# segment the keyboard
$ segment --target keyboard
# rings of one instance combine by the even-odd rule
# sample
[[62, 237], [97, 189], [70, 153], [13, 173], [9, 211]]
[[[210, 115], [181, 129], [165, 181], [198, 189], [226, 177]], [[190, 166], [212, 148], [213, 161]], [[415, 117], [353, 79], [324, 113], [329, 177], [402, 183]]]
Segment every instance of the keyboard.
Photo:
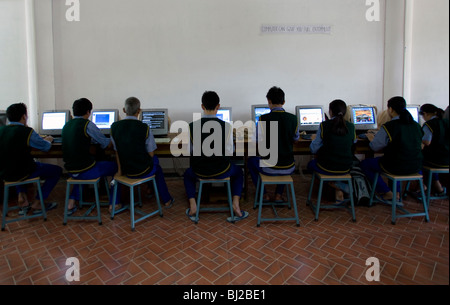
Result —
[[170, 143], [171, 139], [169, 138], [155, 138], [155, 143]]

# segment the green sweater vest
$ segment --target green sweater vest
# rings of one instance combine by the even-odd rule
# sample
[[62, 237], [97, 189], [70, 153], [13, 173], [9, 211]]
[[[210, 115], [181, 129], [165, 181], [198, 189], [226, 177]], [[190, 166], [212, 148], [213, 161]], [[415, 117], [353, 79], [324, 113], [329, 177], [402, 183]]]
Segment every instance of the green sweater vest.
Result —
[[111, 127], [111, 134], [114, 140], [119, 158], [121, 167], [122, 174], [131, 177], [138, 177], [146, 174], [152, 171], [153, 167], [153, 160], [149, 153], [145, 144], [147, 138], [149, 137], [150, 129], [148, 125], [137, 120], [132, 120], [126, 119], [114, 123]]
[[434, 167], [449, 167], [449, 120], [445, 119], [441, 119], [435, 118], [425, 123], [429, 128], [432, 132], [433, 136], [430, 146], [425, 146], [423, 150], [424, 160], [424, 164]]
[[[190, 123], [190, 130], [191, 140], [193, 144], [194, 152], [190, 159], [190, 165], [196, 175], [203, 178], [207, 178], [217, 176], [226, 173], [230, 168], [230, 158], [225, 154], [226, 132], [232, 132], [230, 125], [228, 123], [228, 129], [225, 122], [216, 118], [203, 118], [199, 121]], [[221, 151], [218, 155], [214, 154], [211, 156], [206, 156], [203, 148], [203, 144], [205, 140], [212, 136], [216, 129], [208, 132], [202, 132], [204, 124], [208, 122], [212, 122], [211, 124], [220, 128]], [[197, 133], [201, 133], [201, 146], [196, 148], [195, 138]], [[218, 143], [212, 142], [213, 146], [209, 147], [214, 151], [214, 149]], [[201, 156], [195, 156], [197, 150], [201, 149]]]
[[333, 133], [333, 120], [322, 122], [321, 127], [321, 137], [323, 141], [323, 145], [317, 153], [318, 166], [324, 170], [332, 173], [339, 174], [348, 173], [352, 167], [353, 159], [353, 145], [356, 137], [354, 124], [346, 122], [348, 133], [344, 135], [340, 136]]
[[30, 138], [34, 129], [20, 125], [9, 125], [0, 127], [0, 178], [6, 181], [14, 182], [26, 179], [35, 170], [36, 165], [31, 155]]
[[87, 133], [87, 126], [90, 121], [82, 118], [75, 118], [66, 123], [62, 131], [62, 141], [63, 159], [65, 164], [64, 166], [67, 171], [72, 174], [76, 174], [84, 172], [95, 166], [96, 162], [94, 156], [90, 154], [91, 138]]
[[384, 128], [389, 138], [389, 142], [387, 146], [384, 150], [384, 155], [380, 161], [380, 166], [385, 172], [397, 175], [408, 175], [418, 173], [422, 168], [423, 157], [422, 152], [422, 142], [423, 132], [419, 124], [415, 122], [410, 124], [404, 124], [399, 120], [392, 120], [381, 127]]
[[[264, 136], [265, 136], [266, 147], [270, 145], [270, 122], [277, 122], [278, 128], [278, 160], [275, 165], [265, 163], [274, 169], [287, 169], [292, 168], [295, 164], [293, 149], [293, 145], [295, 134], [298, 128], [298, 121], [295, 115], [279, 110], [281, 111], [273, 111], [260, 117], [260, 122], [265, 122], [266, 128]], [[268, 160], [270, 156], [260, 158], [263, 160]]]

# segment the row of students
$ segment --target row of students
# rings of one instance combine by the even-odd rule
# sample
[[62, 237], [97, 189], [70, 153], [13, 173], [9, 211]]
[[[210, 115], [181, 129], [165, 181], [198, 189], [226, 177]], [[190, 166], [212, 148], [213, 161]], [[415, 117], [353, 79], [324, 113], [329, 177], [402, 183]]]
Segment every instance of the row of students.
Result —
[[[81, 99], [74, 102], [73, 107], [74, 119], [67, 123], [63, 130], [63, 151], [65, 167], [71, 177], [78, 179], [91, 179], [119, 174], [135, 178], [144, 178], [156, 174], [158, 190], [166, 207], [172, 207], [174, 200], [168, 190], [158, 159], [154, 154], [156, 144], [148, 126], [137, 119], [140, 112], [140, 101], [133, 97], [126, 100], [124, 110], [127, 116], [124, 120], [114, 123], [111, 129], [112, 137], [107, 139], [94, 124], [88, 120], [93, 107], [89, 100]], [[427, 122], [422, 129], [412, 118], [406, 108], [406, 101], [400, 97], [395, 97], [388, 101], [388, 112], [392, 120], [385, 124], [375, 136], [369, 135], [370, 147], [375, 151], [383, 150], [384, 156], [379, 158], [364, 160], [361, 165], [367, 176], [373, 179], [374, 173], [381, 170], [396, 174], [411, 174], [422, 170], [422, 142], [427, 146], [424, 150], [425, 161], [441, 167], [448, 167], [448, 120], [442, 118], [441, 112], [434, 105], [423, 105], [421, 112]], [[8, 182], [39, 176], [45, 179], [43, 194], [46, 199], [60, 177], [62, 169], [57, 166], [33, 162], [30, 152], [31, 148], [48, 151], [51, 146], [52, 137], [43, 139], [27, 126], [27, 112], [25, 104], [14, 104], [8, 108], [7, 114], [11, 124], [0, 129], [0, 178]], [[194, 222], [197, 205], [195, 198], [195, 184], [198, 179], [231, 177], [235, 221], [247, 218], [249, 212], [241, 211], [239, 203], [242, 190], [243, 172], [231, 162], [224, 150], [233, 150], [231, 131], [227, 137], [225, 122], [217, 119], [216, 114], [220, 106], [220, 99], [216, 92], [204, 92], [202, 99], [203, 116], [200, 122], [200, 131], [194, 128], [194, 123], [190, 124], [191, 140], [196, 132], [201, 132], [201, 145], [209, 134], [201, 131], [207, 122], [214, 121], [222, 125], [222, 154], [218, 156], [191, 156], [191, 168], [185, 172], [184, 181], [189, 204], [186, 214]], [[308, 164], [308, 169], [327, 174], [341, 174], [349, 172], [353, 163], [354, 145], [356, 138], [354, 125], [344, 120], [348, 106], [341, 100], [335, 100], [328, 106], [331, 119], [322, 123], [310, 147], [316, 158]], [[272, 176], [291, 175], [295, 169], [293, 143], [300, 138], [296, 116], [284, 111], [285, 95], [282, 89], [273, 86], [266, 95], [271, 112], [261, 117], [260, 122], [278, 122], [278, 147], [279, 157], [276, 164], [267, 164], [267, 159], [256, 157], [249, 160], [248, 166], [253, 182], [256, 186], [259, 173]], [[98, 161], [88, 153], [92, 140], [104, 148], [113, 146], [116, 151], [116, 162]], [[25, 209], [39, 209], [39, 203], [37, 199], [29, 206], [24, 190], [19, 188], [19, 205]], [[69, 213], [76, 212], [76, 203], [79, 199], [79, 189], [75, 186], [70, 196]], [[392, 194], [386, 184], [380, 179], [376, 189], [387, 201]], [[335, 184], [337, 202], [343, 200], [345, 188]], [[277, 186], [274, 196], [275, 201], [282, 201], [283, 187]], [[435, 176], [435, 186], [438, 192], [445, 192]], [[266, 124], [266, 135], [270, 135], [270, 124]], [[264, 200], [271, 200], [265, 191]], [[56, 205], [50, 204], [49, 209]]]

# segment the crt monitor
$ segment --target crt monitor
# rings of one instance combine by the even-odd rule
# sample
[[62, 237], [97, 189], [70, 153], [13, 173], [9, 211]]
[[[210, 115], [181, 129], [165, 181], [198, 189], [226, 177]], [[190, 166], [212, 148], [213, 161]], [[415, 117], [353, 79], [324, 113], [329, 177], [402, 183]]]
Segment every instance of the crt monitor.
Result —
[[256, 124], [258, 123], [261, 116], [263, 115], [271, 112], [271, 110], [268, 104], [263, 104], [259, 105], [253, 105], [251, 106], [252, 112], [252, 121], [256, 122], [254, 123]]
[[91, 121], [100, 129], [102, 133], [108, 135], [110, 134], [111, 126], [114, 122], [118, 121], [119, 112], [115, 109], [96, 109], [91, 112]]
[[221, 107], [218, 111], [216, 117], [228, 123], [231, 123], [232, 121], [232, 108], [230, 107]]
[[62, 134], [62, 130], [64, 126], [70, 119], [70, 110], [60, 110], [58, 111], [44, 111], [41, 116], [40, 133], [44, 135], [59, 136]]
[[169, 132], [169, 124], [168, 109], [146, 109], [141, 111], [141, 121], [149, 126], [153, 135], [156, 136], [167, 136]]
[[7, 125], [7, 116], [5, 111], [0, 111], [0, 127], [3, 126]]
[[296, 113], [298, 120], [299, 128], [300, 132], [304, 131], [309, 132], [315, 132], [319, 129], [320, 125], [324, 120], [324, 115], [325, 117], [324, 111], [322, 106], [314, 106], [296, 106]]
[[420, 114], [419, 116], [420, 110], [420, 105], [407, 105], [407, 109], [411, 114], [414, 119], [417, 123], [420, 123]]
[[354, 124], [357, 131], [361, 131], [374, 130], [378, 128], [376, 118], [377, 115], [374, 107], [365, 105], [350, 105], [351, 117], [351, 122]]

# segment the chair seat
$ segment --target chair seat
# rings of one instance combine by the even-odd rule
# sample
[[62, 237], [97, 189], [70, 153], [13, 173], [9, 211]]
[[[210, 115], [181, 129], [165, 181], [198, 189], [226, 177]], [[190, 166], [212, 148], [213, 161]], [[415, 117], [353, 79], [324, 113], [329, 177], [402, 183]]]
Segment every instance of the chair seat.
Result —
[[136, 179], [130, 178], [126, 176], [115, 176], [114, 179], [119, 182], [130, 186], [135, 186], [146, 182], [154, 178], [155, 178], [154, 174], [153, 176], [145, 178], [138, 178]]
[[428, 171], [430, 171], [434, 173], [449, 173], [449, 167], [440, 168], [436, 167], [434, 167], [424, 166], [423, 168]]
[[321, 179], [328, 179], [337, 180], [352, 179], [351, 175], [350, 174], [342, 175], [329, 175], [318, 173], [315, 174]]
[[405, 180], [409, 179], [412, 180], [416, 179], [416, 180], [424, 178], [423, 177], [423, 176], [419, 174], [405, 175], [396, 175], [388, 173], [383, 172], [382, 174], [387, 177], [393, 179], [399, 180], [400, 179]]
[[230, 181], [230, 177], [226, 177], [228, 178], [216, 179], [213, 178], [209, 179], [199, 179], [199, 181], [207, 182], [214, 181]]
[[263, 174], [260, 174], [260, 175], [262, 182], [267, 183], [272, 183], [277, 182], [281, 184], [282, 183], [289, 183], [293, 182], [293, 180], [291, 176], [267, 176]]
[[25, 180], [10, 182], [4, 181], [4, 186], [8, 186], [8, 187], [20, 184], [29, 184], [37, 182], [41, 178], [37, 177], [35, 178]]
[[99, 181], [100, 179], [100, 177], [96, 179], [86, 180], [80, 180], [72, 178], [68, 178], [67, 181], [69, 183], [74, 183], [74, 184], [78, 183], [82, 184], [95, 183]]

